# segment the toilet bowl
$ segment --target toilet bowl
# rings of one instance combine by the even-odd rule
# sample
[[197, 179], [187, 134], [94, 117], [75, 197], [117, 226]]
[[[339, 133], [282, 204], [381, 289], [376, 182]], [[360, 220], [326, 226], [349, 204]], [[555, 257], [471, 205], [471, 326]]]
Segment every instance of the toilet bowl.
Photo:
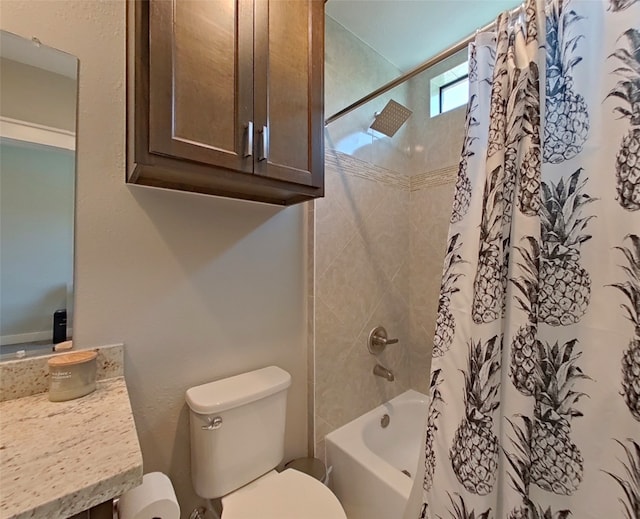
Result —
[[222, 519], [346, 519], [346, 515], [336, 496], [322, 483], [310, 476], [294, 469], [287, 469], [280, 473], [273, 471], [244, 487], [222, 498]]
[[323, 483], [291, 467], [279, 473], [273, 470], [283, 461], [287, 391], [291, 383], [291, 376], [281, 368], [272, 366], [190, 388], [185, 394], [190, 410], [190, 428], [192, 481], [197, 494], [206, 499], [222, 498], [222, 519], [346, 519], [346, 515], [336, 496]]

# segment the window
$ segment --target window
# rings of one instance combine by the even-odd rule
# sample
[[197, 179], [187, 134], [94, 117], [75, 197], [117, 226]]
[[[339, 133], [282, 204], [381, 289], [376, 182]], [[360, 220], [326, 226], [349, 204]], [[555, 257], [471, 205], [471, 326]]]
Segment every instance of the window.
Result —
[[440, 87], [439, 90], [439, 112], [443, 113], [456, 108], [467, 104], [469, 95], [469, 88], [468, 75], [466, 75]]
[[468, 62], [465, 62], [452, 68], [430, 80], [430, 115], [433, 117], [467, 104], [468, 100]]

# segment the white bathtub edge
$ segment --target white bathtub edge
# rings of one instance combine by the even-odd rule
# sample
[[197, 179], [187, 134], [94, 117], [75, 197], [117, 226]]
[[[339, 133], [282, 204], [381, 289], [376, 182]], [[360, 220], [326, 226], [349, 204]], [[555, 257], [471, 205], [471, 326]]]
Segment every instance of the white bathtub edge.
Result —
[[[426, 420], [428, 396], [413, 390], [408, 390], [401, 394], [355, 419], [325, 436], [326, 457], [328, 462], [336, 466], [333, 475], [335, 483], [332, 489], [341, 500], [348, 514], [351, 509], [354, 518], [372, 517], [362, 513], [362, 503], [376, 493], [375, 488], [385, 495], [384, 502], [377, 505], [393, 510], [395, 515], [406, 506], [412, 491], [415, 474], [410, 478], [366, 446], [364, 439], [364, 432], [367, 424], [378, 422], [382, 413], [393, 415], [394, 406], [400, 403], [418, 401], [424, 406]], [[349, 471], [345, 464], [352, 463], [356, 474], [340, 475], [340, 472]], [[362, 485], [352, 485], [348, 478], [362, 478]], [[418, 458], [414, 469], [418, 469]]]

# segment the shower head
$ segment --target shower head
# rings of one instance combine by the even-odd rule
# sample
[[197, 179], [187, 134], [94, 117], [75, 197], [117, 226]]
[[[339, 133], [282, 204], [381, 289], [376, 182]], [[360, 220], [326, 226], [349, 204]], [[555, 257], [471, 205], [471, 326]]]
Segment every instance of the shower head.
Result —
[[383, 109], [383, 110], [375, 115], [375, 118], [370, 128], [386, 135], [392, 137], [406, 121], [412, 113], [412, 111], [402, 105], [391, 99]]

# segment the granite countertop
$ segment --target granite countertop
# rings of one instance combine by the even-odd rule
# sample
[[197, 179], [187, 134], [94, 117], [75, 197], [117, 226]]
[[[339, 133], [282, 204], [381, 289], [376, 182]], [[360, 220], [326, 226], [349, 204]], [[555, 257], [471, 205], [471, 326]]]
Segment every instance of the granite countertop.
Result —
[[0, 518], [43, 518], [50, 519], [65, 518], [113, 498], [142, 483], [142, 458], [124, 377], [120, 376], [98, 381], [96, 391], [81, 398], [64, 402], [49, 402], [47, 392], [0, 402]]

